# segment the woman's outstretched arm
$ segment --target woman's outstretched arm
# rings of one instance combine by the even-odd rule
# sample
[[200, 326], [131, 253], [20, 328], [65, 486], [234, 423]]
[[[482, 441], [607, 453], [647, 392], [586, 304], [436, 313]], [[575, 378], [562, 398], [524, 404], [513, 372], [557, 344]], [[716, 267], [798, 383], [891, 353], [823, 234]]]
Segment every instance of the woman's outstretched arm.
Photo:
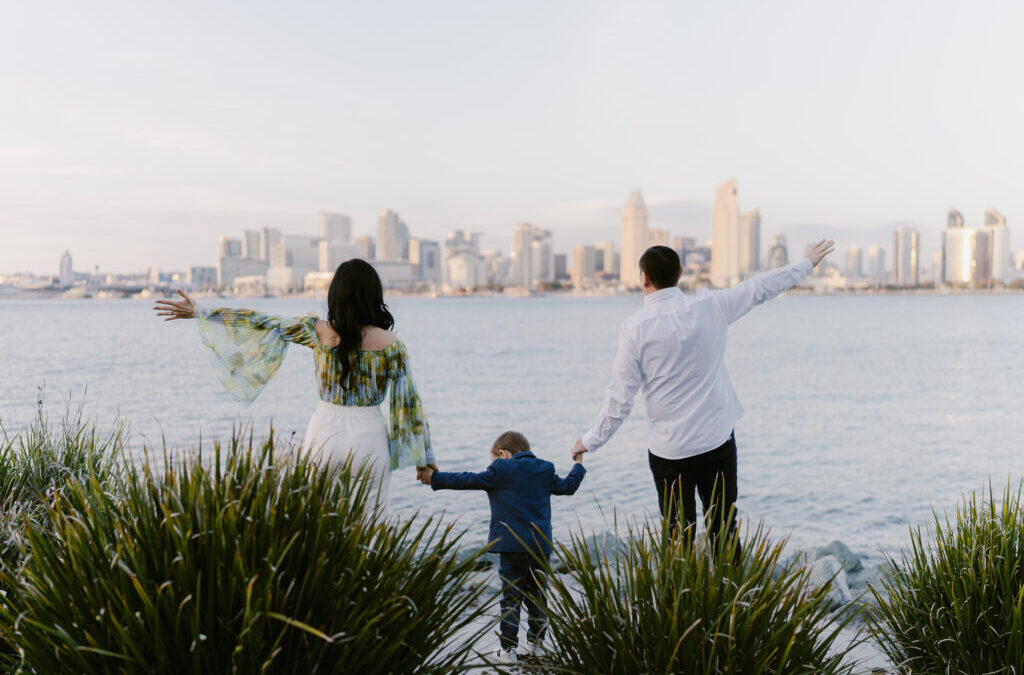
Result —
[[228, 394], [237, 401], [247, 405], [255, 399], [278, 369], [284, 357], [288, 343], [292, 342], [313, 348], [318, 344], [316, 329], [317, 316], [313, 315], [294, 318], [283, 318], [246, 309], [221, 308], [198, 311], [193, 300], [179, 289], [180, 300], [159, 300], [154, 308], [165, 320], [186, 319], [197, 319], [200, 336], [220, 370], [220, 379]]

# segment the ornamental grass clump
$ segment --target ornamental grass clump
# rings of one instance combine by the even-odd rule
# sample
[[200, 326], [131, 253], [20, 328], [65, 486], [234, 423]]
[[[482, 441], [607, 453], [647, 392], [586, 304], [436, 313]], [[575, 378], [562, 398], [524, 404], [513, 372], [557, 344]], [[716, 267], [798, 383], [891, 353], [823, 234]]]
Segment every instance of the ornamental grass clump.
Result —
[[116, 478], [123, 459], [127, 432], [123, 423], [116, 422], [109, 432], [101, 433], [94, 423], [84, 419], [82, 405], [72, 409], [70, 402], [59, 425], [51, 425], [44, 410], [42, 390], [40, 390], [35, 418], [27, 427], [15, 433], [8, 433], [0, 420], [0, 569], [15, 574], [22, 564], [27, 544], [24, 535], [26, 522], [31, 521], [40, 533], [48, 531], [49, 521], [47, 514], [49, 501], [69, 483], [93, 478], [103, 485]]
[[6, 667], [33, 673], [441, 673], [460, 667], [468, 653], [452, 642], [457, 632], [468, 642], [480, 637], [470, 626], [483, 613], [482, 588], [469, 583], [476, 557], [459, 560], [456, 549], [460, 535], [430, 519], [401, 522], [376, 517], [368, 505], [366, 476], [349, 466], [333, 468], [276, 448], [273, 434], [261, 445], [235, 437], [229, 450], [206, 463], [197, 456], [165, 461], [158, 471], [148, 464], [128, 468], [114, 490], [93, 478], [68, 485], [53, 500], [46, 525], [30, 522], [25, 533], [32, 551], [19, 576], [5, 578], [11, 589], [0, 607], [0, 633], [20, 654]]
[[911, 530], [911, 547], [897, 559], [888, 559], [894, 571], [882, 583], [882, 589], [872, 589], [878, 606], [868, 622], [880, 649], [905, 673], [1024, 673], [1024, 505], [1020, 485], [1015, 492], [1008, 485], [1000, 499], [996, 499], [990, 484], [987, 495], [973, 493], [957, 507], [955, 520], [935, 514], [933, 526], [924, 532], [920, 526]]
[[665, 536], [659, 523], [648, 520], [631, 526], [618, 554], [595, 553], [583, 538], [575, 534], [568, 545], [558, 545], [558, 555], [571, 571], [566, 575], [549, 574], [548, 607], [553, 644], [542, 663], [544, 672], [603, 674], [706, 674], [849, 673], [852, 667], [842, 662], [847, 649], [833, 649], [840, 632], [850, 619], [833, 621], [829, 611], [828, 584], [818, 589], [810, 588], [807, 572], [793, 563], [781, 564], [784, 542], [771, 543], [761, 526], [746, 536], [738, 553], [736, 537], [720, 536], [716, 544], [702, 536], [692, 543], [684, 537]]

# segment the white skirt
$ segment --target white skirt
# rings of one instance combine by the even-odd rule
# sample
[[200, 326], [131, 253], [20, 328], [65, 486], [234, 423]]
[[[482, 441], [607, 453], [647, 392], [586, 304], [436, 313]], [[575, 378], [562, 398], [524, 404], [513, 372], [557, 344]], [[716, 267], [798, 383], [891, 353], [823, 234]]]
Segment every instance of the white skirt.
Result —
[[320, 400], [310, 419], [303, 443], [303, 449], [307, 452], [332, 466], [340, 466], [351, 457], [354, 467], [369, 466], [373, 482], [370, 488], [370, 501], [375, 500], [386, 516], [389, 509], [390, 477], [390, 452], [388, 427], [380, 406], [342, 406]]

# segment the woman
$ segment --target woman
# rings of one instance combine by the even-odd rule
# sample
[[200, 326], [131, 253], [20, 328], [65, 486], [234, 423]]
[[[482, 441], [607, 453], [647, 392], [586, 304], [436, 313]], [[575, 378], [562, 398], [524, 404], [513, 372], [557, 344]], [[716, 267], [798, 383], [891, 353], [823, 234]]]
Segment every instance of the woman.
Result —
[[[358, 258], [339, 265], [329, 289], [327, 322], [312, 314], [296, 318], [283, 318], [243, 309], [220, 308], [196, 311], [196, 304], [179, 289], [180, 301], [158, 300], [154, 309], [168, 320], [197, 318], [202, 341], [223, 367], [220, 378], [229, 395], [247, 405], [253, 401], [280, 366], [289, 342], [313, 348], [320, 401], [310, 420], [303, 445], [306, 450], [321, 453], [322, 459], [338, 466], [350, 457], [358, 464], [368, 465], [377, 487], [377, 502], [387, 511], [391, 470], [417, 465], [417, 480], [426, 468], [437, 469], [422, 405], [409, 369], [409, 358], [404, 343], [390, 330], [395, 321], [383, 299], [382, 284], [373, 266]], [[390, 383], [390, 428], [380, 408]]]

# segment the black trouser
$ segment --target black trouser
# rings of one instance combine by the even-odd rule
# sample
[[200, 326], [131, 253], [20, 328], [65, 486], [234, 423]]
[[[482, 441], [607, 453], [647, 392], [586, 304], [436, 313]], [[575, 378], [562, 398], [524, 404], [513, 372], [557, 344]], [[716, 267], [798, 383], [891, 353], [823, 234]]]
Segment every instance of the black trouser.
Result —
[[499, 576], [503, 585], [503, 593], [500, 603], [501, 613], [500, 628], [502, 649], [513, 649], [518, 643], [519, 621], [521, 604], [525, 601], [529, 619], [528, 628], [528, 639], [534, 643], [539, 643], [543, 638], [547, 623], [547, 616], [544, 610], [535, 600], [543, 600], [544, 582], [541, 563], [528, 553], [501, 553], [499, 563]]
[[695, 490], [699, 493], [703, 508], [705, 527], [713, 541], [724, 526], [731, 535], [735, 531], [736, 523], [734, 506], [737, 496], [737, 467], [735, 438], [732, 433], [728, 440], [716, 449], [694, 456], [681, 459], [668, 459], [657, 456], [649, 452], [649, 463], [656, 484], [661, 512], [670, 530], [674, 532], [678, 526], [678, 509], [681, 502], [685, 526], [691, 535], [696, 525], [696, 513]]

